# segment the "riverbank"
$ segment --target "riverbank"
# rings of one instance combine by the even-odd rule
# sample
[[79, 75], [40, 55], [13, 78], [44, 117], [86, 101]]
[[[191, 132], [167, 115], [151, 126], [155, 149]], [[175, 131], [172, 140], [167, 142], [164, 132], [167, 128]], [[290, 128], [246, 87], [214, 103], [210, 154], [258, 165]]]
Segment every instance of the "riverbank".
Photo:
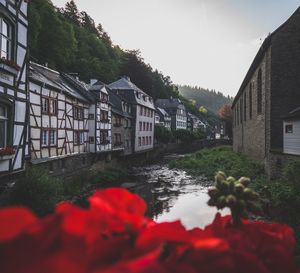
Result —
[[283, 171], [281, 176], [276, 180], [268, 181], [264, 171], [263, 165], [253, 161], [249, 160], [245, 157], [234, 152], [231, 146], [222, 146], [209, 149], [204, 149], [189, 156], [172, 161], [169, 164], [171, 168], [181, 168], [194, 175], [198, 175], [202, 174], [212, 179], [216, 171], [223, 171], [228, 175], [238, 178], [242, 176], [250, 177], [252, 181], [251, 186], [261, 195], [266, 213], [272, 220], [286, 223], [294, 228], [297, 239], [296, 253], [299, 258], [300, 252], [300, 214], [299, 210], [300, 204], [300, 183], [298, 182], [300, 175], [300, 162], [295, 162], [288, 165]]

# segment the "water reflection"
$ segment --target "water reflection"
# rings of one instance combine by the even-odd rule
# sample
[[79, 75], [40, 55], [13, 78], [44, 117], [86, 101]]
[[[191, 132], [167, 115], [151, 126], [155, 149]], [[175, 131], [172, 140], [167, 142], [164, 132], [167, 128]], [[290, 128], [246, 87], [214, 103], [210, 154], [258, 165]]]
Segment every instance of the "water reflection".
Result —
[[[217, 211], [216, 209], [210, 207], [206, 204], [208, 199], [207, 192], [207, 187], [211, 185], [211, 182], [204, 177], [193, 177], [187, 174], [185, 171], [176, 169], [169, 169], [167, 163], [138, 168], [133, 168], [130, 176], [128, 180], [129, 181], [120, 185], [138, 194], [145, 199], [148, 205], [147, 215], [159, 222], [166, 221], [172, 221], [180, 219], [186, 228], [203, 227], [212, 221]], [[223, 214], [229, 213], [225, 209], [222, 213]]]

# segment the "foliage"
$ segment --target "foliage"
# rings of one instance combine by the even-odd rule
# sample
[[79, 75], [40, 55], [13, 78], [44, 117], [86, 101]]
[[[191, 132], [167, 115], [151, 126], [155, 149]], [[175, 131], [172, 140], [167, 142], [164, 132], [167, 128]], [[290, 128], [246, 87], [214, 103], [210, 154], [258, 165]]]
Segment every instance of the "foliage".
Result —
[[10, 273], [39, 272], [60, 273], [71, 272], [82, 273], [113, 272], [133, 272], [137, 273], [154, 272], [160, 273], [175, 272], [197, 273], [195, 272], [270, 273], [297, 272], [292, 256], [295, 243], [292, 228], [282, 224], [271, 224], [255, 221], [241, 220], [239, 225], [232, 225], [230, 215], [223, 217], [218, 214], [213, 222], [204, 229], [196, 228], [192, 230], [186, 230], [179, 221], [158, 223], [144, 216], [146, 209], [146, 204], [141, 198], [123, 189], [113, 188], [95, 192], [89, 199], [90, 206], [86, 209], [82, 209], [70, 203], [63, 203], [58, 206], [53, 214], [39, 220], [29, 209], [12, 207], [0, 210], [0, 247], [3, 251], [0, 256], [1, 268], [4, 272]]
[[59, 180], [59, 179], [48, 176], [45, 171], [40, 168], [32, 167], [26, 171], [25, 175], [21, 177], [19, 181], [15, 184], [11, 191], [10, 196], [10, 203], [14, 205], [23, 205], [28, 207], [32, 210], [39, 215], [44, 215], [48, 213], [52, 212], [58, 202], [64, 199], [64, 190], [63, 181]]
[[183, 168], [195, 174], [203, 174], [212, 179], [215, 173], [218, 171], [226, 170], [228, 176], [239, 177], [243, 174], [252, 179], [251, 187], [261, 194], [264, 201], [264, 208], [271, 218], [281, 222], [284, 222], [292, 226], [295, 230], [297, 241], [296, 255], [300, 255], [300, 212], [298, 208], [300, 207], [300, 187], [299, 179], [300, 161], [295, 161], [290, 163], [283, 169], [281, 178], [274, 181], [268, 181], [264, 173], [263, 165], [245, 158], [244, 156], [234, 153], [230, 146], [222, 146], [214, 148], [205, 149], [190, 156], [170, 162], [170, 167]]
[[229, 104], [225, 104], [220, 108], [218, 113], [221, 120], [223, 120], [225, 123], [225, 130], [226, 130], [225, 134], [229, 136], [231, 139], [232, 135], [232, 127], [233, 119], [231, 105]]
[[203, 106], [208, 110], [214, 113], [214, 114], [218, 114], [218, 110], [224, 105], [227, 104], [231, 104], [232, 100], [232, 98], [228, 96], [226, 97], [220, 92], [218, 92], [214, 90], [210, 90], [206, 89], [196, 86], [195, 87], [183, 85], [184, 86], [178, 86], [179, 93], [188, 99], [195, 100], [198, 107]]
[[208, 205], [217, 207], [217, 209], [222, 209], [226, 207], [230, 208], [232, 217], [233, 225], [240, 225], [241, 218], [247, 218], [250, 212], [252, 214], [257, 214], [262, 212], [259, 200], [259, 195], [254, 191], [248, 187], [251, 179], [244, 177], [242, 177], [238, 180], [231, 176], [227, 177], [224, 172], [218, 171], [215, 177], [215, 186], [209, 188], [208, 195], [209, 193], [210, 198], [208, 202]]
[[207, 114], [208, 111], [207, 110], [204, 106], [200, 106], [198, 110], [200, 113]]
[[155, 127], [154, 134], [156, 139], [159, 143], [163, 143], [166, 144], [171, 142], [175, 139], [174, 138], [172, 131], [168, 129], [163, 126], [157, 125], [155, 125]]
[[110, 183], [119, 181], [128, 175], [128, 173], [126, 169], [122, 168], [114, 169], [116, 168], [110, 168], [112, 169], [108, 169], [102, 172], [99, 172], [91, 173], [89, 177], [90, 184], [94, 185], [97, 184], [108, 184]]
[[49, 67], [59, 70], [63, 72], [76, 73], [79, 75], [80, 79], [87, 82], [91, 79], [99, 79], [104, 82], [109, 83], [116, 80], [121, 76], [126, 75], [130, 77], [134, 83], [155, 99], [160, 98], [178, 97], [178, 90], [169, 77], [164, 75], [158, 71], [153, 69], [150, 65], [145, 63], [138, 50], [125, 51], [113, 44], [109, 36], [100, 23], [96, 26], [94, 21], [86, 12], [78, 10], [75, 1], [71, 1], [66, 4], [65, 8], [59, 9], [55, 8], [50, 0], [36, 0], [31, 2], [29, 9], [29, 47], [31, 60], [43, 64], [47, 63]]
[[205, 136], [203, 132], [199, 131], [194, 132], [194, 131], [187, 130], [183, 129], [180, 129], [173, 132], [173, 134], [174, 138], [182, 142], [187, 143], [194, 142], [192, 141], [203, 139]]
[[263, 165], [257, 163], [246, 159], [245, 157], [234, 153], [231, 146], [218, 146], [220, 147], [210, 148], [204, 149], [190, 156], [170, 162], [170, 166], [173, 167], [183, 168], [188, 170], [193, 173], [198, 174], [203, 174], [212, 180], [217, 171], [222, 171], [226, 170], [227, 175], [235, 177], [241, 177], [244, 173], [244, 176], [250, 177], [253, 181], [253, 186], [255, 186], [255, 181], [260, 180], [264, 180], [265, 178]]
[[232, 112], [231, 105], [227, 104], [224, 105], [219, 109], [218, 113], [220, 118], [225, 121], [229, 123], [232, 123]]

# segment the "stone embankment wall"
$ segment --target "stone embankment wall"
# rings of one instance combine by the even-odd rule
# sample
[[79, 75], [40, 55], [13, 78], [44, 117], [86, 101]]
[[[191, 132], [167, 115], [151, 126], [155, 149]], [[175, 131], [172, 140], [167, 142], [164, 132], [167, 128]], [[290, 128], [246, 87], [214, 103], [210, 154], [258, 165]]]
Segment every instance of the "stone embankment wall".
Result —
[[[85, 153], [78, 155], [63, 157], [59, 159], [56, 158], [52, 160], [42, 161], [35, 164], [27, 163], [26, 168], [37, 167], [42, 168], [52, 176], [63, 178], [66, 181], [71, 180], [86, 171], [99, 172], [109, 169], [145, 165], [161, 158], [164, 154], [179, 153], [191, 153], [206, 147], [213, 147], [219, 145], [231, 145], [231, 140], [202, 140], [187, 144], [183, 143], [157, 144], [154, 149], [146, 152], [138, 153], [128, 156], [124, 156], [117, 152], [98, 154]], [[1, 178], [0, 189], [1, 192], [1, 187], [6, 187], [8, 183], [11, 183], [17, 181], [19, 176], [25, 173], [19, 173], [21, 174], [9, 177]]]

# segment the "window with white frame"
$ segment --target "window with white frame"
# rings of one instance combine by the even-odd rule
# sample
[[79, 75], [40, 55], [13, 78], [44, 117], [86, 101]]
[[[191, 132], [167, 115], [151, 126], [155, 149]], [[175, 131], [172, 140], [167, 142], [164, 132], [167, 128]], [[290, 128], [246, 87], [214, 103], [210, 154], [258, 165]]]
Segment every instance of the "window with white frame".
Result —
[[57, 111], [57, 100], [52, 98], [50, 98], [42, 97], [42, 113], [50, 115], [56, 115]]
[[12, 57], [12, 29], [11, 25], [7, 22], [7, 20], [1, 17], [0, 18], [0, 58], [4, 58], [10, 60]]
[[2, 148], [6, 146], [7, 144], [7, 137], [8, 121], [7, 108], [4, 104], [0, 104], [0, 148]]
[[49, 145], [51, 146], [56, 145], [56, 131], [54, 130], [50, 130], [49, 133]]
[[42, 98], [42, 112], [44, 113], [48, 113], [49, 111], [49, 100], [46, 98]]
[[52, 146], [56, 146], [57, 144], [57, 131], [53, 129], [43, 129], [42, 132], [41, 143], [43, 147]]

